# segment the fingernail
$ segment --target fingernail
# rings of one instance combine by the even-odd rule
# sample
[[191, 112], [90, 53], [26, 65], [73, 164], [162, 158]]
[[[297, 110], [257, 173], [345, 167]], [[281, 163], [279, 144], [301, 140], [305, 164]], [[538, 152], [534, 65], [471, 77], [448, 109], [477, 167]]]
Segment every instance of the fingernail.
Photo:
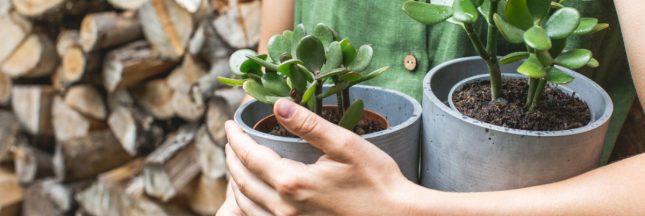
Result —
[[295, 111], [296, 107], [294, 106], [297, 106], [293, 103], [289, 101], [284, 99], [280, 99], [276, 105], [277, 107], [277, 114], [283, 118], [287, 119], [291, 117]]

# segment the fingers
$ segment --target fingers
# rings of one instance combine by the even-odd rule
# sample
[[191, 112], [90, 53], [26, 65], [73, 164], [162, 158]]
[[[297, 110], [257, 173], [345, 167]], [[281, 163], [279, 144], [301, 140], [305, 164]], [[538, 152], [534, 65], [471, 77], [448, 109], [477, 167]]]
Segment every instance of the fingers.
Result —
[[226, 200], [222, 204], [218, 210], [216, 214], [216, 216], [246, 216], [238, 206], [235, 200], [234, 193], [232, 189], [232, 184], [234, 184], [233, 181], [230, 181], [227, 187], [227, 189]]
[[256, 216], [270, 216], [273, 214], [271, 214], [262, 208], [260, 207], [248, 198], [236, 187], [235, 188], [235, 183], [233, 183], [233, 193], [235, 197], [235, 200], [237, 204], [241, 210], [245, 215]]
[[294, 134], [302, 138], [334, 159], [344, 161], [351, 160], [352, 156], [357, 154], [357, 152], [362, 152], [373, 146], [359, 136], [350, 131], [333, 124], [327, 121], [305, 108], [285, 99], [282, 99], [277, 101], [274, 107], [274, 112], [281, 125]]

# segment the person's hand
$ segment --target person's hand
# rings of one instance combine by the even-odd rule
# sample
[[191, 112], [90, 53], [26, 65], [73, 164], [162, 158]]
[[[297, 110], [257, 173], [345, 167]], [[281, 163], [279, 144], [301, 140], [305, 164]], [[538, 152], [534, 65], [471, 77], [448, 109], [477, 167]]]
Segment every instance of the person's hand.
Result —
[[233, 181], [229, 181], [227, 188], [226, 198], [218, 210], [216, 214], [216, 216], [246, 216], [238, 206], [235, 199], [234, 194], [232, 187]]
[[280, 124], [294, 134], [302, 138], [325, 154], [315, 163], [309, 165], [280, 157], [277, 153], [264, 146], [259, 145], [232, 121], [226, 122], [226, 130], [229, 143], [226, 147], [227, 165], [233, 181], [233, 192], [240, 209], [247, 215], [399, 215], [407, 213], [406, 199], [416, 199], [407, 195], [406, 191], [414, 190], [416, 186], [404, 177], [394, 160], [375, 146], [353, 133], [323, 119], [306, 109], [288, 100], [279, 100], [274, 107], [274, 112]]

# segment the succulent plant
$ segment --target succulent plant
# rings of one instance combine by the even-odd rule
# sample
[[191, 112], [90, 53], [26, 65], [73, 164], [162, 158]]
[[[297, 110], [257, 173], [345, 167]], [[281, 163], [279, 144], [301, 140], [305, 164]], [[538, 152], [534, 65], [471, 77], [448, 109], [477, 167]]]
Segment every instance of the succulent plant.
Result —
[[[378, 76], [386, 71], [389, 67], [384, 67], [368, 73], [364, 72], [372, 60], [373, 50], [370, 45], [363, 45], [357, 50], [348, 39], [339, 40], [338, 34], [331, 28], [323, 24], [318, 24], [309, 36], [305, 31], [304, 25], [300, 24], [295, 27], [293, 31], [285, 31], [281, 34], [272, 36], [268, 42], [268, 54], [258, 54], [251, 50], [239, 50], [232, 54], [230, 61], [231, 70], [242, 79], [235, 79], [221, 77], [217, 78], [219, 82], [233, 86], [242, 86], [247, 94], [263, 103], [272, 104], [281, 98], [287, 98], [321, 115], [322, 111], [322, 99], [333, 95], [337, 96], [338, 109], [342, 116], [338, 125], [351, 130], [356, 126], [362, 115], [364, 102], [358, 99], [350, 104], [349, 91], [350, 87]], [[334, 84], [323, 93], [323, 84], [330, 81]]]

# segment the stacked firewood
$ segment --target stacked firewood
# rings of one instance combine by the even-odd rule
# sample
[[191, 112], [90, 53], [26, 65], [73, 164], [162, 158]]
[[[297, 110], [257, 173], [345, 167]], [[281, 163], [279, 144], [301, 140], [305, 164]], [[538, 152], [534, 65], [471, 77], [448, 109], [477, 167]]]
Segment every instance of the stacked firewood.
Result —
[[228, 57], [235, 49], [253, 48], [259, 40], [260, 2], [251, 0], [0, 0], [0, 216], [21, 215], [213, 215], [224, 199], [226, 180], [223, 146], [226, 142], [223, 125], [232, 115], [244, 95], [241, 90], [222, 86], [214, 78], [218, 76], [229, 76]]

